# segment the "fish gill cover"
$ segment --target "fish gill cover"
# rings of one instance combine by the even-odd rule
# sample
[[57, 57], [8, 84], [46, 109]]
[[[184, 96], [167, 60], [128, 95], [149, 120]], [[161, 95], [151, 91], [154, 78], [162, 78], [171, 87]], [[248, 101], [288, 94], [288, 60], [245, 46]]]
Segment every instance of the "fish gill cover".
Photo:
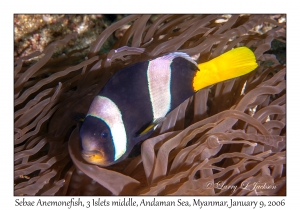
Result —
[[[85, 37], [79, 33], [63, 34], [60, 39], [48, 44], [43, 51], [21, 55], [15, 52], [14, 89], [14, 195], [286, 195], [286, 67], [280, 54], [275, 55], [274, 44], [285, 43], [286, 30], [285, 15], [128, 15], [108, 26], [85, 51], [73, 48], [69, 45]], [[151, 137], [141, 144], [141, 151], [137, 146], [128, 159], [106, 168], [86, 163], [80, 155], [79, 124], [74, 115], [78, 113], [86, 113], [94, 97], [113, 74], [124, 67], [136, 62], [154, 58], [166, 53], [177, 51], [184, 52], [195, 58], [198, 63], [202, 63], [238, 46], [246, 46], [253, 50], [257, 58], [259, 67], [249, 74], [202, 89], [171, 112]], [[240, 186], [245, 183], [251, 184], [246, 188], [231, 189], [220, 186]], [[270, 187], [255, 187], [253, 183], [262, 183]], [[111, 42], [110, 48], [106, 47]]]

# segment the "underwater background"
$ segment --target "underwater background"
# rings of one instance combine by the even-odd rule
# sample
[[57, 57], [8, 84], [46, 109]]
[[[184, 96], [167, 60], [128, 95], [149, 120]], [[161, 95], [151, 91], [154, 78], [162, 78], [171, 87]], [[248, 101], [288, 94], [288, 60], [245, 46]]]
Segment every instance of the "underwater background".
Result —
[[[14, 151], [14, 195], [286, 195], [286, 190], [286, 46], [286, 18], [284, 14], [274, 15], [190, 15], [14, 15], [14, 22]], [[152, 59], [166, 53], [177, 51], [185, 52], [191, 56], [199, 63], [207, 61], [231, 49], [240, 46], [246, 46], [253, 50], [260, 66], [250, 74], [202, 89], [170, 113], [167, 118], [151, 137], [135, 148], [130, 157], [115, 165], [105, 168], [86, 163], [81, 157], [78, 130], [79, 124], [73, 114], [86, 113], [92, 100], [111, 76], [124, 67], [137, 62]], [[244, 183], [251, 183], [247, 189], [240, 188], [234, 191], [219, 186], [240, 186]], [[260, 183], [266, 187], [255, 187], [253, 183]], [[216, 187], [208, 187], [208, 183], [212, 183]]]

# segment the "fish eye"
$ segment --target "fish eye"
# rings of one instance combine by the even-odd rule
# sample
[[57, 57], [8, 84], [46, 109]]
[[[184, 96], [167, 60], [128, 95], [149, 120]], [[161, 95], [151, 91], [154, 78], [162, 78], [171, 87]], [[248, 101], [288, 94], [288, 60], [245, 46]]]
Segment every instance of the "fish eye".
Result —
[[101, 133], [101, 137], [106, 138], [108, 137], [108, 132], [104, 131]]

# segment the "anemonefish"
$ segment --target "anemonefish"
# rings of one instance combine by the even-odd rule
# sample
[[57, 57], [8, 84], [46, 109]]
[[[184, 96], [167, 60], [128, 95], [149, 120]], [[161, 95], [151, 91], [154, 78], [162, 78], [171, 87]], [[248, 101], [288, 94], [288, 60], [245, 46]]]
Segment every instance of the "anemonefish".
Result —
[[205, 63], [197, 64], [190, 56], [185, 53], [179, 52], [173, 52], [151, 60], [136, 63], [125, 68], [119, 71], [108, 81], [104, 87], [94, 99], [82, 124], [80, 130], [80, 135], [82, 150], [82, 156], [87, 162], [101, 166], [108, 166], [116, 163], [126, 158], [134, 146], [138, 143], [148, 138], [152, 133], [160, 122], [162, 122], [167, 114], [200, 89], [216, 83], [246, 74], [258, 67], [254, 53], [248, 47], [240, 47], [229, 51]]

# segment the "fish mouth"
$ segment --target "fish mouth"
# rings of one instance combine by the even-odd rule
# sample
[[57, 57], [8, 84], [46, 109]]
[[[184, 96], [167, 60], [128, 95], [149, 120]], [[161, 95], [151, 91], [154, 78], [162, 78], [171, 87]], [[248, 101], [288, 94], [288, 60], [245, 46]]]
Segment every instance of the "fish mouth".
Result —
[[97, 155], [98, 156], [99, 156], [103, 157], [103, 153], [100, 151], [95, 150], [91, 151], [82, 150], [82, 155], [89, 158], [89, 157]]
[[107, 159], [105, 155], [102, 151], [95, 150], [91, 151], [88, 151], [82, 150], [81, 154], [84, 160], [90, 163], [95, 164], [101, 166], [106, 166], [110, 165], [110, 164]]

